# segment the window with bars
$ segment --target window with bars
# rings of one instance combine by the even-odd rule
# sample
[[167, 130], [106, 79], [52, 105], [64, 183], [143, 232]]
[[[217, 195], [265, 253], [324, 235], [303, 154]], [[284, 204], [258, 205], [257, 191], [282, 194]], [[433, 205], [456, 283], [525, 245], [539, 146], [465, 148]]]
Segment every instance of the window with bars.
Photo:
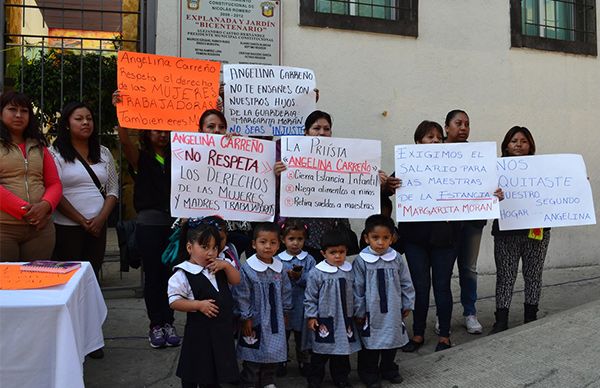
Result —
[[418, 36], [418, 0], [300, 0], [300, 24], [308, 26], [327, 27], [373, 32], [414, 36]]
[[539, 49], [597, 56], [596, 0], [511, 0], [511, 39], [513, 47], [526, 47]]

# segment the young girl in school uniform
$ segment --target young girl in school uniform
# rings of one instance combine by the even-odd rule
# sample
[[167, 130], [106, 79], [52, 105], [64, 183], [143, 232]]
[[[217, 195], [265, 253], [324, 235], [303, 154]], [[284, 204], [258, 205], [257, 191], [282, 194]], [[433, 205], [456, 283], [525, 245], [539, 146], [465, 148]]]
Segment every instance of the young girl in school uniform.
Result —
[[219, 258], [228, 260], [232, 262], [238, 271], [241, 269], [241, 266], [238, 252], [234, 244], [228, 241], [227, 229], [227, 221], [220, 217], [215, 215], [216, 216], [209, 216], [202, 218], [201, 222], [207, 224], [211, 225], [217, 228], [219, 232], [221, 239], [219, 247], [219, 252], [218, 256]]
[[345, 260], [347, 252], [347, 241], [344, 234], [335, 230], [324, 232], [320, 242], [321, 252], [325, 259], [317, 265], [308, 278], [305, 295], [305, 314], [307, 318], [307, 342], [312, 350], [311, 365], [307, 379], [309, 388], [319, 388], [324, 378], [325, 364], [329, 361], [330, 374], [337, 388], [351, 387], [347, 379], [351, 369], [349, 355], [359, 350], [361, 346], [352, 317], [353, 313], [353, 284], [354, 278], [351, 264]]
[[359, 325], [359, 333], [362, 340], [363, 348], [358, 355], [358, 373], [361, 380], [369, 387], [380, 387], [381, 378], [396, 384], [403, 380], [394, 361], [397, 349], [408, 342], [408, 336], [403, 321], [414, 308], [415, 292], [406, 260], [390, 246], [396, 239], [393, 219], [386, 216], [377, 214], [369, 217], [365, 223], [364, 239], [368, 246], [362, 250], [353, 262], [354, 282], [354, 314]]
[[[286, 249], [276, 257], [281, 260], [283, 266], [283, 270], [290, 279], [292, 287], [292, 306], [286, 330], [286, 337], [288, 341], [292, 331], [294, 335], [296, 355], [301, 374], [306, 375], [310, 360], [309, 352], [301, 350], [302, 340], [302, 331], [304, 324], [304, 295], [309, 274], [315, 266], [315, 259], [303, 249], [305, 240], [308, 236], [308, 232], [306, 226], [297, 219], [288, 218], [281, 226], [281, 239]], [[285, 362], [281, 368], [283, 373], [278, 371], [278, 375], [285, 375]]]
[[229, 286], [240, 282], [240, 274], [231, 263], [217, 258], [219, 251], [220, 237], [218, 229], [211, 225], [201, 223], [197, 225], [189, 225], [186, 247], [191, 259], [176, 266], [177, 271], [169, 280], [168, 286], [169, 302], [172, 309], [188, 313], [182, 348], [176, 375], [182, 379], [182, 388], [209, 387], [217, 387], [221, 383], [230, 383], [240, 380], [232, 334], [232, 322], [233, 300]]
[[274, 257], [279, 249], [280, 237], [278, 224], [270, 222], [257, 224], [254, 229], [252, 244], [257, 253], [246, 260], [241, 269], [241, 282], [232, 289], [242, 324], [241, 334], [237, 344], [238, 356], [243, 362], [243, 369], [241, 373], [241, 379], [242, 387], [274, 387], [274, 381], [277, 364], [287, 361], [287, 351], [285, 327], [285, 316], [292, 309], [291, 284], [288, 276], [283, 271], [283, 266], [280, 260]]

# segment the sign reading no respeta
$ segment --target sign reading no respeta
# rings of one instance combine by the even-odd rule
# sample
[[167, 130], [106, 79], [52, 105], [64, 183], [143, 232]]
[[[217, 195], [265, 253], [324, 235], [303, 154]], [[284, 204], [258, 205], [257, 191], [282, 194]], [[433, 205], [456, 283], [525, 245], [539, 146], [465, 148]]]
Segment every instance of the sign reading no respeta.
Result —
[[257, 64], [279, 65], [281, 60], [280, 38], [281, 34], [281, 1], [255, 0], [221, 0], [217, 1], [199, 0], [179, 0], [179, 53], [180, 57], [218, 61], [224, 63]]

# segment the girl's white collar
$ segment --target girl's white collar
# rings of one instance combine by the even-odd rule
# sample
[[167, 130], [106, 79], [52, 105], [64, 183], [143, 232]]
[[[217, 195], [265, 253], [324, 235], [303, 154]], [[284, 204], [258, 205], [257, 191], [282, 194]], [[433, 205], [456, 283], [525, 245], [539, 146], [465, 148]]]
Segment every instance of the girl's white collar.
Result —
[[343, 263], [340, 267], [338, 267], [331, 265], [324, 260], [318, 264], [314, 267], [316, 268], [323, 272], [328, 273], [336, 273], [339, 269], [345, 272], [349, 272], [352, 268], [352, 265], [348, 262], [347, 261]]
[[[282, 251], [278, 256], [279, 259], [285, 261], [291, 261], [294, 256], [287, 253], [287, 251]], [[303, 260], [308, 256], [308, 252], [304, 251], [300, 251], [302, 252], [295, 256], [298, 260]]]
[[257, 258], [256, 253], [246, 261], [249, 266], [254, 270], [260, 272], [264, 272], [269, 268], [273, 270], [274, 272], [279, 273], [283, 270], [283, 265], [280, 260], [274, 257], [273, 259], [273, 263], [267, 264], [263, 262]]
[[393, 261], [396, 257], [396, 251], [391, 248], [388, 248], [388, 251], [382, 255], [375, 254], [370, 247], [368, 247], [360, 253], [360, 255], [366, 263], [374, 263], [381, 259], [385, 261]]
[[185, 261], [173, 267], [174, 271], [177, 268], [181, 269], [191, 274], [195, 275], [200, 273], [206, 268], [202, 266], [189, 261]]

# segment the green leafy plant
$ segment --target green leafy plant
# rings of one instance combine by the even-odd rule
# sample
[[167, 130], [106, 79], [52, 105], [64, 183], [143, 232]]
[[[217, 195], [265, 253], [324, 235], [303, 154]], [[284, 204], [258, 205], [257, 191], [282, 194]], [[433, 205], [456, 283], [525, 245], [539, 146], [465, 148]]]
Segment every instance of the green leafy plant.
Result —
[[91, 107], [96, 117], [96, 125], [99, 125], [103, 144], [110, 143], [110, 137], [114, 141], [113, 128], [117, 123], [116, 113], [111, 101], [111, 96], [117, 85], [117, 76], [116, 55], [101, 55], [96, 52], [82, 53], [78, 50], [65, 50], [50, 48], [42, 51], [36, 48], [28, 51], [19, 66], [19, 76], [16, 80], [15, 89], [20, 90], [30, 96], [38, 109], [36, 113], [46, 132], [52, 134], [54, 126], [60, 116], [60, 111], [65, 104], [72, 101], [83, 101]]

